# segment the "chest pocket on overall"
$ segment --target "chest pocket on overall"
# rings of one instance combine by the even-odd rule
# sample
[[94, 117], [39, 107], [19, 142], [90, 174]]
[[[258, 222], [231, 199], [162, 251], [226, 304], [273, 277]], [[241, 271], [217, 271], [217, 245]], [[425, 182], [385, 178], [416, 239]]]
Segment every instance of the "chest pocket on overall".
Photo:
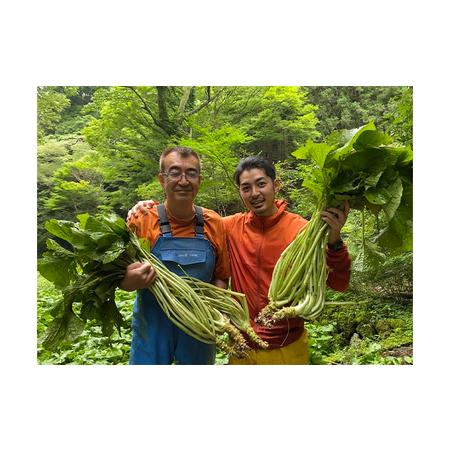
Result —
[[183, 248], [183, 240], [181, 237], [177, 246], [175, 241], [170, 243], [172, 248], [161, 249], [159, 253], [159, 257], [170, 270], [181, 276], [195, 272], [195, 266], [199, 264], [204, 264], [206, 261], [206, 250], [200, 249], [189, 249]]

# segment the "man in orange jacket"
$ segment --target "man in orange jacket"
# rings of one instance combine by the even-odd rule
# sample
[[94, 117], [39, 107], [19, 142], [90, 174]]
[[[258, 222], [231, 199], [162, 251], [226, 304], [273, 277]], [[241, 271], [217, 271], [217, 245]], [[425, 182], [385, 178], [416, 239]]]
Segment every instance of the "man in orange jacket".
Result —
[[[268, 302], [268, 293], [274, 268], [282, 252], [294, 239], [299, 231], [308, 222], [303, 217], [286, 211], [287, 202], [275, 199], [279, 186], [274, 167], [270, 162], [261, 157], [248, 157], [240, 162], [235, 172], [235, 181], [239, 188], [241, 198], [248, 211], [223, 218], [226, 231], [230, 257], [232, 289], [245, 293], [249, 308], [251, 323], [257, 334], [269, 344], [269, 348], [265, 350], [254, 348], [246, 359], [230, 358], [230, 364], [308, 364], [307, 332], [304, 326], [304, 320], [300, 318], [282, 320], [269, 328], [255, 322], [255, 319]], [[329, 232], [327, 254], [327, 265], [331, 268], [327, 281], [328, 286], [336, 290], [342, 291], [347, 289], [350, 277], [350, 260], [347, 249], [341, 239], [340, 232], [348, 215], [349, 208], [347, 202], [343, 211], [336, 208], [329, 208], [322, 213], [322, 218], [329, 226]]]
[[[229, 364], [308, 364], [307, 332], [304, 326], [304, 320], [300, 318], [282, 320], [269, 328], [254, 321], [259, 313], [268, 304], [268, 292], [274, 267], [284, 249], [291, 243], [299, 231], [307, 222], [303, 217], [286, 211], [287, 205], [285, 201], [275, 199], [279, 186], [274, 166], [264, 158], [258, 156], [242, 159], [235, 172], [235, 181], [239, 188], [241, 198], [248, 211], [222, 218], [225, 227], [230, 258], [232, 290], [244, 293], [248, 303], [251, 323], [257, 334], [269, 344], [268, 349], [259, 349], [249, 342], [253, 349], [245, 359], [230, 358]], [[322, 212], [322, 218], [329, 226], [329, 233], [326, 260], [330, 270], [326, 284], [333, 289], [343, 291], [347, 289], [350, 277], [350, 259], [346, 246], [342, 241], [340, 232], [348, 216], [349, 208], [346, 202], [343, 211], [337, 208], [330, 208]], [[140, 202], [130, 211], [130, 215], [146, 214], [145, 208], [153, 205], [153, 202]]]

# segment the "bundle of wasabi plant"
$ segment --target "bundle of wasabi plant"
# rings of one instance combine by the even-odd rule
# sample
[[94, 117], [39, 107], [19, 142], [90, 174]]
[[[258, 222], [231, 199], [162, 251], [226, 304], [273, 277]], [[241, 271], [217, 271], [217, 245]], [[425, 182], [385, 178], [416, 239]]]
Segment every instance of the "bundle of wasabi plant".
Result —
[[251, 325], [247, 302], [244, 294], [222, 289], [208, 283], [203, 282], [191, 277], [183, 277], [185, 280], [199, 296], [209, 304], [211, 308], [216, 309], [225, 315], [230, 318], [235, 327], [248, 336], [248, 338], [257, 344], [262, 348], [268, 348], [268, 343], [263, 340], [256, 334]]
[[316, 200], [316, 207], [311, 219], [281, 255], [274, 269], [268, 296], [269, 302], [256, 319], [267, 326], [278, 320], [295, 317], [301, 317], [307, 320], [312, 320], [318, 317], [326, 303], [326, 282], [329, 269], [326, 264], [326, 248], [328, 237], [328, 226], [321, 218], [320, 213], [329, 206], [342, 207], [344, 200], [348, 201], [351, 209], [371, 212], [381, 218], [385, 226], [380, 232], [377, 238], [382, 247], [410, 250], [412, 245], [412, 150], [410, 146], [399, 146], [394, 143], [389, 135], [377, 130], [373, 123], [369, 123], [359, 129], [332, 133], [325, 142], [319, 143], [308, 141], [304, 146], [293, 152], [293, 156], [307, 163], [311, 163], [309, 174], [304, 178], [302, 186], [310, 190]]
[[[237, 326], [233, 324], [234, 317], [241, 318], [247, 316], [243, 305], [245, 301], [240, 294], [211, 286], [208, 299], [202, 298], [202, 291], [208, 284], [192, 278], [188, 281], [169, 271], [163, 263], [151, 254], [145, 241], [139, 239], [127, 226], [124, 220], [115, 215], [109, 215], [93, 217], [88, 214], [79, 214], [78, 223], [53, 219], [46, 222], [45, 227], [51, 234], [68, 244], [65, 248], [52, 239], [47, 239], [47, 250], [38, 261], [38, 271], [62, 291], [63, 297], [51, 310], [54, 319], [46, 330], [42, 343], [45, 348], [54, 349], [64, 342], [73, 340], [80, 335], [87, 320], [94, 320], [101, 324], [103, 334], [110, 337], [115, 327], [119, 331], [126, 324], [115, 302], [115, 292], [125, 274], [128, 265], [137, 262], [149, 262], [154, 268], [157, 275], [150, 288], [159, 304], [170, 320], [178, 327], [194, 338], [209, 344], [216, 344], [222, 351], [239, 357], [244, 355], [249, 349], [239, 329], [243, 324], [239, 321]], [[230, 303], [229, 308], [236, 308], [236, 316], [230, 317], [215, 307], [210, 300], [211, 296], [221, 304]], [[74, 303], [80, 303], [79, 311], [74, 311]]]

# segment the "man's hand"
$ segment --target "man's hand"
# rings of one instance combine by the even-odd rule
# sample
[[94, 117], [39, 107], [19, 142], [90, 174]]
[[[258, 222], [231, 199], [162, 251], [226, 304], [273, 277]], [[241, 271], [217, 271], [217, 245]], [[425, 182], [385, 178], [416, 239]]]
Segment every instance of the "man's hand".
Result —
[[159, 202], [152, 200], [147, 200], [145, 201], [140, 201], [132, 207], [132, 209], [128, 211], [127, 218], [127, 223], [131, 218], [132, 217], [137, 218], [140, 212], [144, 215], [148, 214], [147, 213], [147, 209], [151, 209], [153, 206], [158, 204]]
[[343, 210], [337, 208], [331, 207], [321, 212], [322, 219], [329, 225], [329, 232], [328, 243], [333, 244], [337, 242], [340, 238], [340, 232], [345, 223], [348, 216], [349, 210], [349, 204], [347, 199], [344, 204]]
[[150, 286], [153, 282], [156, 276], [156, 272], [152, 266], [147, 262], [136, 262], [131, 264], [127, 267], [126, 272], [124, 277], [119, 284], [119, 288], [126, 291], [134, 291], [138, 289], [142, 289]]
[[227, 289], [228, 287], [228, 280], [224, 280], [216, 278], [212, 280], [211, 283], [212, 284], [218, 287], [223, 289]]

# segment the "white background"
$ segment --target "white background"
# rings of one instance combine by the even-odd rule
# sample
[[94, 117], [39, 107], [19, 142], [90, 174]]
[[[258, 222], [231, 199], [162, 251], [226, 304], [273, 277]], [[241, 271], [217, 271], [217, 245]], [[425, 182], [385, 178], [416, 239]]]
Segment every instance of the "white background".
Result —
[[[1, 419], [0, 446], [6, 449], [120, 449], [127, 448], [266, 449], [270, 448], [359, 449], [444, 448], [448, 442], [448, 416], [441, 410], [449, 404], [448, 337], [448, 250], [449, 246], [448, 187], [449, 118], [448, 21], [442, 2], [384, 1], [314, 1], [302, 6], [299, 1], [158, 2], [78, 1], [73, 3], [54, 1], [2, 3], [0, 14], [1, 76], [1, 261]], [[40, 366], [36, 365], [36, 85], [115, 85], [414, 85], [414, 178], [414, 366], [205, 367], [129, 367]]]

